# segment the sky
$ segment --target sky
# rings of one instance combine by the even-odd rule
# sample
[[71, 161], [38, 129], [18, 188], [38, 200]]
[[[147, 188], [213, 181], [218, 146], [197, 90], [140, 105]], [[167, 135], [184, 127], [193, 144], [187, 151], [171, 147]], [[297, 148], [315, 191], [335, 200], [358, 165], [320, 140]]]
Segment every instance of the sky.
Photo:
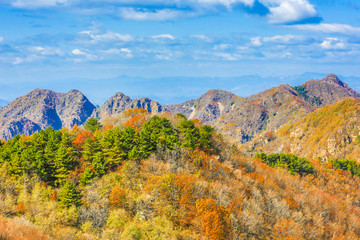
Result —
[[246, 96], [282, 83], [301, 84], [307, 80], [324, 77], [331, 72], [337, 74], [356, 90], [360, 90], [360, 2], [355, 0], [152, 0], [0, 0], [0, 98], [9, 101], [36, 88], [44, 88], [64, 92], [74, 88], [80, 90], [94, 103], [100, 105], [116, 92], [121, 92], [133, 98], [147, 96], [164, 104], [181, 102], [191, 98], [196, 98], [210, 89], [221, 88], [242, 96]]

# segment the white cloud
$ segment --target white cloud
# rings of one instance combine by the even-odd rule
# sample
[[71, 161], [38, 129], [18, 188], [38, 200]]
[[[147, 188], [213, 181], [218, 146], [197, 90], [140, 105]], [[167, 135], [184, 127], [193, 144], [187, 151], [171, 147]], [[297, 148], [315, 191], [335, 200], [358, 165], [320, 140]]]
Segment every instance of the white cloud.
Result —
[[89, 42], [94, 44], [104, 42], [114, 42], [119, 41], [126, 42], [133, 41], [133, 37], [131, 35], [127, 34], [121, 34], [114, 32], [97, 33], [93, 31], [81, 31], [80, 34], [89, 36], [90, 38]]
[[158, 51], [149, 50], [148, 53], [155, 53], [155, 58], [161, 60], [172, 60], [180, 57], [184, 55], [184, 53], [179, 51], [164, 50]]
[[23, 59], [19, 57], [16, 57], [12, 63], [12, 64], [17, 65], [23, 63]]
[[286, 35], [277, 35], [270, 37], [257, 37], [251, 38], [251, 44], [254, 46], [261, 46], [265, 43], [285, 44], [299, 44], [308, 43], [311, 39], [307, 37], [303, 36], [288, 34]]
[[106, 50], [101, 50], [100, 52], [105, 54], [112, 55], [121, 55], [125, 57], [126, 58], [132, 58], [134, 57], [131, 50], [127, 48], [120, 48], [122, 49], [115, 48], [111, 48]]
[[63, 6], [71, 7], [71, 11], [81, 14], [95, 14], [100, 13], [113, 15], [114, 14], [122, 18], [127, 19], [144, 21], [147, 20], [159, 21], [164, 20], [170, 20], [180, 18], [195, 17], [200, 15], [204, 15], [209, 12], [225, 11], [231, 11], [236, 6], [240, 4], [248, 6], [252, 6], [255, 0], [7, 0], [13, 7], [34, 9], [37, 8], [64, 7]]
[[76, 56], [83, 56], [90, 60], [94, 60], [97, 59], [97, 56], [90, 54], [79, 49], [74, 49], [71, 53]]
[[169, 34], [160, 34], [158, 35], [152, 36], [153, 39], [164, 39], [164, 38], [166, 39], [175, 40], [175, 37]]
[[318, 15], [314, 5], [310, 4], [308, 0], [261, 0], [259, 1], [269, 8], [270, 14], [268, 15], [268, 19], [270, 23], [283, 24], [297, 22], [310, 18], [316, 17]]
[[72, 52], [72, 54], [77, 55], [82, 55], [86, 56], [87, 54], [84, 52], [78, 49], [74, 49]]
[[53, 55], [57, 55], [61, 56], [65, 54], [60, 50], [55, 48], [48, 47], [34, 46], [29, 48], [30, 51], [41, 55], [46, 55], [48, 56]]
[[30, 63], [36, 61], [45, 59], [44, 58], [44, 57], [32, 54], [29, 55], [21, 57], [16, 57], [12, 58], [12, 64], [17, 65], [25, 63]]
[[224, 50], [229, 48], [232, 46], [229, 44], [219, 44], [215, 45], [213, 49], [216, 50]]
[[235, 61], [240, 59], [241, 57], [242, 56], [238, 54], [222, 53], [215, 53], [214, 55], [228, 61]]
[[261, 39], [263, 38], [259, 37], [253, 37], [255, 38], [251, 38], [251, 44], [254, 46], [261, 46], [262, 44]]
[[[62, 7], [67, 6], [63, 9], [69, 10], [73, 13], [84, 14], [104, 14], [115, 15], [121, 18], [126, 19], [142, 21], [156, 21], [171, 20], [181, 18], [188, 18], [205, 15], [211, 13], [216, 13], [224, 11], [231, 11], [240, 5], [250, 7], [254, 5], [255, 0], [5, 0], [16, 8], [39, 8]], [[257, 0], [269, 9], [268, 19], [270, 23], [292, 23], [317, 16], [317, 12], [314, 6], [307, 0]]]
[[248, 6], [252, 6], [254, 4], [254, 0], [197, 0], [193, 1], [188, 1], [191, 2], [197, 3], [196, 2], [201, 5], [222, 5], [229, 9], [230, 9], [235, 5], [241, 3]]
[[211, 38], [205, 35], [204, 35], [198, 34], [200, 35], [192, 35], [189, 37], [201, 40], [207, 42], [211, 42], [212, 40]]
[[278, 35], [271, 37], [265, 37], [261, 40], [263, 40], [263, 42], [267, 42], [278, 43], [287, 44], [302, 43], [307, 41], [309, 39], [307, 38], [308, 37], [295, 35], [289, 34], [285, 35]]
[[339, 38], [327, 38], [320, 44], [321, 48], [329, 50], [335, 50], [344, 49], [345, 47], [345, 45], [343, 41], [338, 39]]
[[27, 8], [46, 7], [61, 6], [65, 5], [78, 6], [91, 6], [91, 4], [97, 5], [100, 3], [103, 5], [109, 5], [111, 6], [116, 5], [125, 6], [134, 5], [146, 7], [154, 7], [154, 6], [167, 8], [175, 7], [186, 8], [184, 7], [199, 8], [207, 8], [210, 6], [218, 6], [216, 5], [224, 6], [230, 10], [234, 5], [239, 4], [243, 4], [248, 6], [252, 6], [255, 0], [180, 0], [117, 0], [74, 0], [76, 1], [68, 0], [7, 0], [12, 6], [20, 8]]
[[125, 53], [126, 58], [132, 58], [133, 57], [132, 52], [130, 49], [126, 48], [122, 48], [119, 50], [123, 53]]
[[4, 41], [4, 38], [0, 36], [0, 43]]
[[360, 37], [360, 28], [358, 27], [354, 27], [350, 25], [344, 24], [338, 24], [334, 23], [332, 24], [326, 23], [323, 23], [319, 24], [311, 24], [297, 25], [291, 26], [298, 29], [303, 30], [318, 32], [333, 34], [334, 33], [350, 36], [353, 36]]
[[[208, 12], [220, 11], [220, 9], [225, 7], [228, 11], [232, 11], [233, 7], [239, 4], [243, 4], [247, 6], [253, 6], [255, 0], [181, 0], [154, 0], [142, 1], [136, 0], [134, 1], [119, 1], [122, 3], [128, 3], [121, 7], [120, 7], [118, 11], [118, 15], [122, 18], [126, 19], [143, 21], [150, 20], [154, 21], [171, 20], [179, 18], [186, 18], [199, 16], [204, 15]], [[128, 7], [130, 4], [142, 6], [141, 8]], [[156, 7], [155, 11], [153, 7]]]
[[152, 10], [144, 9], [138, 9], [132, 8], [126, 7], [128, 8], [120, 8], [119, 11], [119, 15], [120, 17], [125, 19], [143, 21], [150, 20], [155, 21], [170, 20], [182, 17], [191, 17], [196, 15], [191, 12], [188, 12], [184, 11], [169, 9]]
[[11, 1], [11, 5], [18, 8], [43, 8], [60, 6], [64, 6], [69, 4], [70, 2], [67, 0], [14, 0], [16, 1]]

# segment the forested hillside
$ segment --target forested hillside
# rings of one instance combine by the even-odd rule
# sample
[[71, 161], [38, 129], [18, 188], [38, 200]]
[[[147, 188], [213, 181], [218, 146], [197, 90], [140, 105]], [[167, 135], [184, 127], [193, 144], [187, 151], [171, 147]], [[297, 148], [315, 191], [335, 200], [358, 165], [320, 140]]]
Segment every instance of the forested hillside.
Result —
[[360, 101], [353, 98], [347, 98], [334, 104], [319, 109], [307, 115], [302, 119], [292, 124], [285, 125], [277, 131], [269, 131], [260, 135], [250, 143], [241, 147], [248, 153], [253, 154], [259, 151], [263, 151], [268, 153], [275, 152], [285, 152], [297, 154], [306, 157], [316, 158], [318, 157], [324, 160], [328, 160], [336, 158], [347, 158], [359, 160], [360, 156], [360, 125], [359, 121], [360, 115]]
[[71, 129], [56, 130], [48, 128], [30, 136], [17, 136], [0, 145], [0, 239], [7, 239], [41, 239], [253, 239], [360, 239], [360, 178], [360, 167], [357, 163], [340, 159], [330, 162], [323, 162], [317, 159], [307, 159], [288, 154], [260, 154], [254, 158], [246, 157], [235, 145], [231, 145], [210, 126], [202, 124], [199, 120], [188, 120], [181, 114], [176, 115], [167, 113], [154, 116], [137, 109], [124, 112], [127, 119], [106, 121], [101, 124], [94, 118], [90, 118], [83, 128], [75, 126]]

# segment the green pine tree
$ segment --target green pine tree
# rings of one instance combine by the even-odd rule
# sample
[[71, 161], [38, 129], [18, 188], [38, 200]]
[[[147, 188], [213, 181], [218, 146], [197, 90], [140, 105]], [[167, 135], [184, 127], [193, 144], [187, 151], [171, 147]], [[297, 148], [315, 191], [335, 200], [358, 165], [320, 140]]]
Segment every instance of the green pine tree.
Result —
[[80, 196], [74, 185], [69, 181], [66, 181], [59, 191], [58, 196], [59, 205], [62, 207], [67, 207], [67, 208], [73, 205], [78, 206], [80, 203], [79, 198], [80, 200]]

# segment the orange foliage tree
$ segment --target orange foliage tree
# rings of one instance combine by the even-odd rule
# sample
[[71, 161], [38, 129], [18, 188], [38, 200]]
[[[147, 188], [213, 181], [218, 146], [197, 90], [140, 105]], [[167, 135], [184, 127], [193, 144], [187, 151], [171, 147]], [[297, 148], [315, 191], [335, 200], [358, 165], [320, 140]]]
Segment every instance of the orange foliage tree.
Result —
[[146, 119], [144, 115], [135, 115], [135, 116], [131, 118], [127, 121], [124, 124], [125, 127], [129, 127], [133, 128], [137, 131], [140, 131], [142, 126], [146, 121]]
[[81, 148], [84, 144], [86, 139], [90, 138], [94, 140], [95, 139], [91, 132], [87, 131], [80, 130], [78, 134], [73, 140], [73, 144], [77, 146], [79, 148]]
[[125, 189], [120, 187], [116, 185], [112, 188], [112, 190], [109, 197], [111, 207], [123, 207], [125, 203]]
[[199, 199], [196, 203], [197, 215], [200, 219], [202, 228], [202, 234], [207, 237], [211, 240], [217, 240], [226, 239], [229, 234], [231, 226], [231, 222], [229, 218], [230, 213], [228, 209], [223, 206], [218, 206], [214, 200], [209, 198], [204, 199]]
[[178, 215], [177, 218], [181, 226], [189, 226], [196, 215], [195, 198], [192, 193], [193, 193], [193, 187], [195, 183], [195, 178], [196, 177], [182, 174], [180, 175], [176, 175], [174, 181], [174, 187], [176, 191], [176, 200], [179, 205]]

